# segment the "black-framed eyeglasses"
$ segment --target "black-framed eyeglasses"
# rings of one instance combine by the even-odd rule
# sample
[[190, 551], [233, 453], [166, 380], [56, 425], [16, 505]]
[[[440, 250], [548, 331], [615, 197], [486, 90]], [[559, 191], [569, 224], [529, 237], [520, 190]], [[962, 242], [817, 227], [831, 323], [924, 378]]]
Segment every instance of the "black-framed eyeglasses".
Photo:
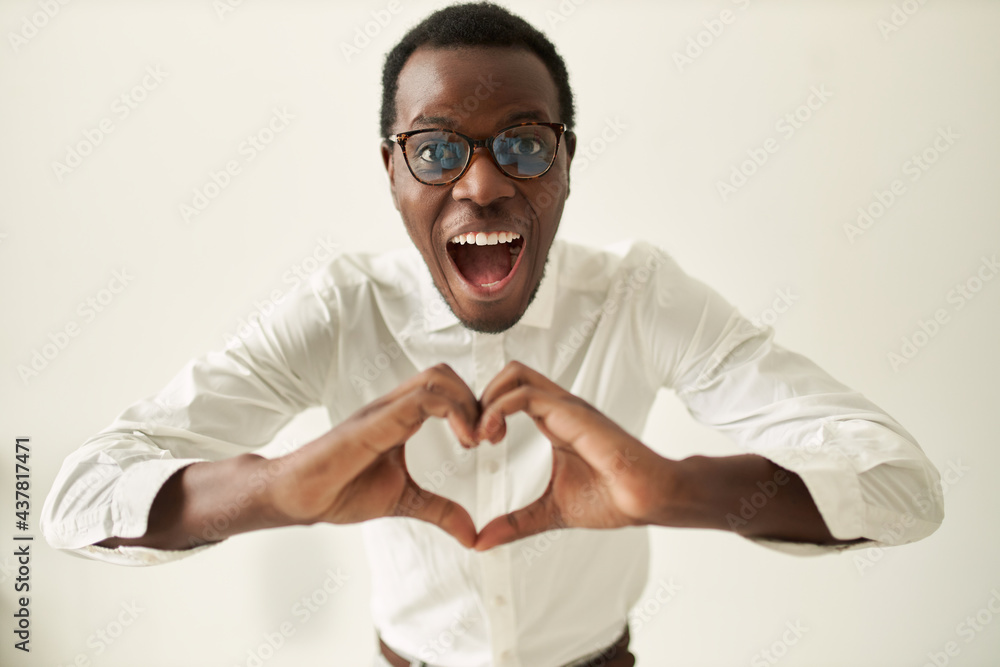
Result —
[[494, 164], [508, 177], [521, 180], [533, 179], [544, 175], [555, 161], [561, 137], [573, 135], [563, 123], [525, 122], [502, 129], [488, 139], [478, 140], [452, 130], [439, 128], [423, 129], [399, 133], [387, 137], [385, 141], [398, 144], [401, 148], [409, 171], [420, 182], [432, 186], [447, 185], [460, 179], [469, 167], [474, 149], [481, 147], [486, 148]]

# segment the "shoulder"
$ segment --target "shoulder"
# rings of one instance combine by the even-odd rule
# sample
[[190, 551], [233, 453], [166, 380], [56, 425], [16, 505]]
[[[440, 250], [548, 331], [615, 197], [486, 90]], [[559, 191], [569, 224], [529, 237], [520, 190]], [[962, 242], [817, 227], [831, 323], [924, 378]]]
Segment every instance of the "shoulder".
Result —
[[340, 252], [309, 277], [312, 289], [321, 293], [339, 293], [360, 291], [372, 291], [388, 296], [402, 296], [415, 291], [426, 268], [418, 251], [412, 246], [378, 252]]
[[664, 276], [680, 273], [680, 268], [669, 254], [662, 248], [645, 240], [630, 238], [600, 247], [556, 238], [552, 251], [558, 254], [558, 260], [560, 284], [582, 291], [606, 291], [622, 281], [629, 281], [633, 288], [650, 281], [653, 276]]

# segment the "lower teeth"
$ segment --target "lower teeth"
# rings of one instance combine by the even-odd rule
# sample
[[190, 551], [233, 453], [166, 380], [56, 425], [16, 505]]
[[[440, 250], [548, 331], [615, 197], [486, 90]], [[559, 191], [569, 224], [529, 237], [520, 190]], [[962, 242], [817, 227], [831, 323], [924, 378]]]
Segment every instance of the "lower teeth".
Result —
[[[512, 270], [520, 253], [520, 248], [512, 248], [510, 258], [510, 266]], [[479, 285], [482, 287], [491, 287], [496, 285], [503, 280], [498, 280], [488, 283], [483, 283]]]

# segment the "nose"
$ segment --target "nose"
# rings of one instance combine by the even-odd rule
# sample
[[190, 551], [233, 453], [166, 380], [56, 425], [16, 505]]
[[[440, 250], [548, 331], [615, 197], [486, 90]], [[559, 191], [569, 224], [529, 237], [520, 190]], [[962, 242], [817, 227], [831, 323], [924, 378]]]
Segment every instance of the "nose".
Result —
[[514, 184], [511, 179], [504, 175], [493, 161], [486, 148], [480, 147], [473, 152], [468, 169], [465, 173], [455, 184], [452, 191], [453, 198], [457, 200], [468, 200], [484, 207], [498, 200], [513, 197], [515, 193]]

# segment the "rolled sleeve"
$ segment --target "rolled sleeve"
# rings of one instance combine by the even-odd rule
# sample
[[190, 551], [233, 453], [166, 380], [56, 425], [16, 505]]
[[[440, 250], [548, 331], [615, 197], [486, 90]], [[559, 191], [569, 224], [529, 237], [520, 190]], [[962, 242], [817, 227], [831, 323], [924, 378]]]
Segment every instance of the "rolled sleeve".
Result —
[[108, 426], [66, 457], [43, 506], [40, 527], [49, 544], [79, 556], [127, 565], [147, 565], [161, 563], [192, 555], [212, 545], [176, 551], [127, 546], [110, 549], [95, 544], [110, 537], [133, 538], [145, 535], [150, 508], [164, 483], [182, 468], [197, 462], [219, 460], [252, 451], [267, 444], [298, 413], [311, 406], [324, 404], [336, 347], [333, 316], [320, 282], [316, 280], [287, 296], [271, 317], [261, 321], [246, 337], [232, 340], [225, 349], [211, 352], [186, 364], [161, 392], [130, 405]]
[[661, 385], [673, 389], [694, 419], [725, 433], [743, 450], [764, 457], [801, 477], [831, 533], [838, 540], [863, 540], [849, 545], [820, 545], [751, 538], [763, 546], [802, 556], [855, 548], [898, 545], [916, 541], [933, 533], [944, 519], [939, 472], [912, 437], [900, 424], [861, 394], [840, 383], [806, 357], [774, 343], [772, 327], [756, 327], [712, 289], [681, 272], [672, 262], [660, 277], [657, 307], [652, 309], [663, 322], [662, 328], [682, 343], [683, 352], [671, 355], [675, 361], [656, 368]]

